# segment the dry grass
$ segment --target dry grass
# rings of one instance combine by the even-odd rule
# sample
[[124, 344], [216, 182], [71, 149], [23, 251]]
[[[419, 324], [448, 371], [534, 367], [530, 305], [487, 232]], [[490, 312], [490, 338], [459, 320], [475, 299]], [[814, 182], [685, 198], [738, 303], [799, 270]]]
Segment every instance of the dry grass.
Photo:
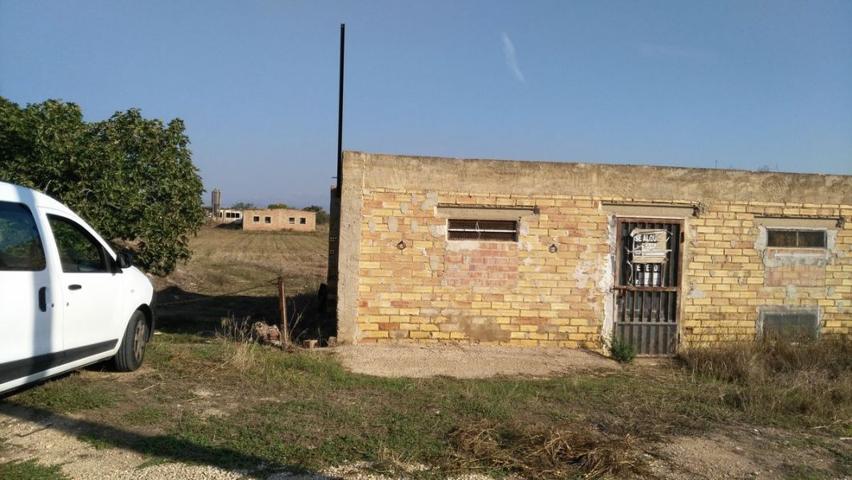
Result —
[[246, 343], [253, 342], [252, 333], [252, 321], [250, 317], [239, 319], [232, 315], [221, 319], [220, 326], [216, 333], [218, 338], [225, 341], [240, 343]]
[[[287, 295], [315, 291], [325, 279], [327, 270], [328, 226], [319, 226], [317, 232], [256, 232], [227, 228], [203, 227], [191, 242], [192, 258], [187, 264], [181, 265], [170, 275], [159, 281], [161, 287], [176, 285], [186, 291], [207, 295], [220, 294], [261, 283], [279, 276], [284, 276]], [[275, 294], [273, 286], [248, 294], [257, 296]]]
[[259, 346], [253, 337], [252, 322], [251, 318], [238, 319], [233, 316], [221, 318], [220, 328], [217, 332], [217, 340], [221, 345], [223, 359], [222, 365], [241, 373], [249, 372], [256, 364], [257, 350]]
[[726, 402], [742, 410], [752, 417], [762, 419], [785, 419], [793, 415], [809, 419], [809, 423], [852, 425], [852, 342], [848, 337], [832, 336], [817, 341], [801, 342], [768, 341], [743, 343], [711, 348], [695, 348], [683, 352], [678, 356], [693, 376], [725, 382], [732, 386], [725, 395]]
[[647, 473], [646, 463], [639, 455], [634, 438], [629, 435], [621, 436], [609, 435], [585, 426], [573, 429], [557, 428], [543, 430], [539, 425], [511, 428], [485, 422], [461, 427], [450, 433], [451, 442], [456, 450], [455, 467], [467, 472], [483, 465], [523, 475], [530, 478], [558, 478], [575, 477], [579, 472], [586, 478], [614, 477], [619, 478]]
[[225, 364], [237, 371], [242, 373], [250, 371], [256, 365], [256, 351], [259, 347], [256, 343], [236, 342], [226, 342], [227, 346], [224, 354], [226, 357]]

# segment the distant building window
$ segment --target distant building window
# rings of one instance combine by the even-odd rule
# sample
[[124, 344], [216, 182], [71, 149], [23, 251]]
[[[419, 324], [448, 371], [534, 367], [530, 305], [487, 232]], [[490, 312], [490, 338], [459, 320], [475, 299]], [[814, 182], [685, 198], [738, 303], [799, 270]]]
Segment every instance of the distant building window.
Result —
[[518, 227], [518, 222], [510, 220], [482, 220], [450, 219], [448, 222], [448, 240], [469, 240], [492, 241], [517, 241]]
[[253, 222], [255, 223], [259, 223], [260, 221], [260, 217], [258, 216], [253, 216]]
[[306, 224], [306, 218], [302, 217], [300, 219], [300, 224]]
[[295, 224], [295, 217], [290, 217], [289, 219], [289, 223], [291, 224]]
[[792, 248], [826, 248], [826, 230], [804, 230], [782, 229], [767, 229], [767, 247]]
[[265, 215], [264, 220], [266, 224], [271, 224], [271, 220], [272, 220], [270, 216], [266, 216]]

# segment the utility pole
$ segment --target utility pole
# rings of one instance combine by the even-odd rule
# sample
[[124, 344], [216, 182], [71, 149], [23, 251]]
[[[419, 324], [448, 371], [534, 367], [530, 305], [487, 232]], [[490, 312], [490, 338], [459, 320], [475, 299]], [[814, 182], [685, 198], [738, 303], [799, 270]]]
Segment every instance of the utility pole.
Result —
[[338, 198], [341, 194], [342, 178], [342, 148], [343, 114], [344, 77], [345, 36], [345, 24], [341, 24], [340, 29], [339, 71], [338, 118], [337, 147], [337, 172], [336, 185]]

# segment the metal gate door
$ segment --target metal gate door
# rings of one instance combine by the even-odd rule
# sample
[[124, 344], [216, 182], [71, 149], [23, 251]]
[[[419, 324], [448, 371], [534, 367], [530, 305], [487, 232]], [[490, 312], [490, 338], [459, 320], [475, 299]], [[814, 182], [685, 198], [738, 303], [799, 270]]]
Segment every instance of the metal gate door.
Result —
[[682, 234], [682, 222], [674, 220], [632, 219], [618, 219], [617, 238], [617, 266], [615, 274], [616, 314], [614, 333], [616, 338], [633, 345], [637, 353], [643, 355], [674, 355], [677, 344], [678, 297], [680, 282], [680, 265]]

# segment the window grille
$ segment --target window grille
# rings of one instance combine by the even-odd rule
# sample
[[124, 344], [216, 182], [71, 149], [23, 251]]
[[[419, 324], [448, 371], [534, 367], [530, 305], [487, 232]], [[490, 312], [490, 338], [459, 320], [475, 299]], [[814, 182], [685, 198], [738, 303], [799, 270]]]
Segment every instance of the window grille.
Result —
[[492, 241], [517, 241], [518, 235], [518, 222], [510, 220], [482, 220], [450, 219], [448, 222], [448, 240], [469, 240]]
[[802, 230], [780, 229], [767, 229], [767, 247], [795, 248], [826, 248], [826, 231], [822, 230]]

